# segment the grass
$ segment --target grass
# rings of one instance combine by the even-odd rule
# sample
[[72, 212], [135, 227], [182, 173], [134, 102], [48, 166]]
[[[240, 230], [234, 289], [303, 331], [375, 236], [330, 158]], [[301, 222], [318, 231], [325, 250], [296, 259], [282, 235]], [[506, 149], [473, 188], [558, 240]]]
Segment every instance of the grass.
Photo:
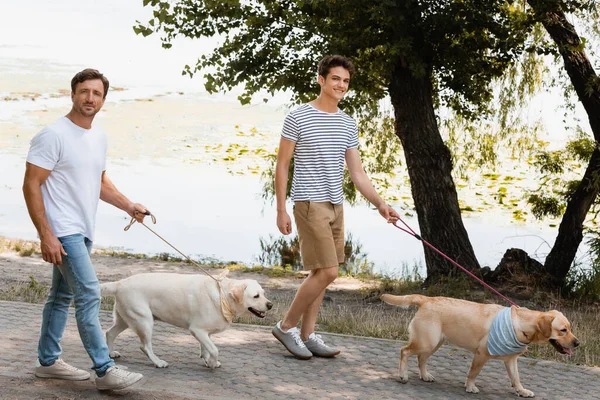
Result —
[[0, 238], [0, 252], [13, 251], [17, 253], [22, 257], [28, 257], [35, 253], [41, 253], [39, 246], [39, 242], [27, 241], [25, 240]]

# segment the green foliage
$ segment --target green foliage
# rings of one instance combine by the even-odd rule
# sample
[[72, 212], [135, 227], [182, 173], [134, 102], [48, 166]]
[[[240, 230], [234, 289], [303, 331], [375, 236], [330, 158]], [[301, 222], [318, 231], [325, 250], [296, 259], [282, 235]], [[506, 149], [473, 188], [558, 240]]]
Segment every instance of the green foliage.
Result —
[[528, 197], [527, 201], [531, 206], [532, 213], [536, 218], [541, 219], [546, 216], [559, 217], [564, 212], [565, 206], [558, 198], [554, 197], [547, 196], [540, 194], [532, 194]]
[[173, 2], [147, 1], [143, 4], [153, 9], [153, 18], [145, 25], [138, 22], [134, 32], [145, 36], [160, 32], [163, 47], [168, 47], [177, 35], [191, 38], [218, 37], [222, 40], [210, 55], [201, 55], [195, 65], [185, 67], [184, 73], [191, 76], [199, 72], [204, 74], [206, 90], [212, 93], [242, 85], [245, 91], [240, 97], [240, 102], [246, 102], [262, 88], [271, 94], [291, 89], [294, 103], [305, 102], [316, 95], [315, 69], [317, 61], [325, 54], [342, 54], [352, 58], [360, 72], [353, 79], [352, 85], [356, 91], [349, 97], [345, 109], [350, 110], [377, 110], [378, 100], [385, 98], [396, 67], [402, 64], [408, 64], [415, 76], [431, 77], [437, 89], [435, 96], [439, 101], [471, 119], [486, 111], [492, 94], [490, 82], [501, 76], [503, 72], [523, 50], [533, 21], [524, 9], [500, 0], [469, 0], [444, 2], [411, 0], [402, 2], [349, 0], [312, 1], [298, 0], [261, 0], [247, 1], [182, 0]]
[[553, 151], [551, 152], [541, 152], [536, 155], [536, 159], [534, 165], [538, 167], [542, 173], [556, 174], [560, 174], [564, 172], [564, 165], [563, 152], [559, 151]]
[[589, 266], [579, 265], [575, 265], [570, 269], [565, 281], [564, 290], [568, 295], [588, 301], [596, 301], [600, 300], [600, 232], [592, 229], [589, 234], [589, 238], [586, 242], [589, 247], [589, 255], [591, 258], [591, 262]]
[[[584, 170], [597, 146], [595, 141], [579, 127], [577, 127], [573, 138], [566, 143], [564, 149], [547, 152], [538, 152], [535, 157], [534, 165], [540, 170], [541, 176], [539, 188], [535, 193], [529, 195], [527, 201], [532, 207], [532, 214], [539, 219], [549, 216], [556, 218], [560, 217], [564, 212], [568, 202], [581, 184], [581, 179], [567, 179], [572, 176], [582, 176]], [[594, 177], [589, 185], [600, 185], [600, 177]], [[597, 200], [592, 206], [592, 213], [596, 212]]]
[[281, 236], [275, 239], [271, 234], [268, 239], [262, 238], [259, 239], [260, 243], [261, 252], [257, 259], [259, 263], [266, 266], [274, 266], [291, 265], [293, 269], [298, 270], [302, 269], [302, 264], [300, 254], [299, 240], [298, 235], [295, 235], [289, 239]]
[[568, 142], [565, 149], [567, 153], [575, 159], [582, 161], [587, 162], [591, 159], [593, 151], [597, 148], [597, 143], [588, 136], [581, 128], [582, 127], [577, 127], [575, 139]]
[[[303, 266], [300, 251], [299, 238], [296, 233], [293, 237], [286, 237], [282, 236], [274, 237], [271, 234], [268, 239], [260, 238], [261, 253], [257, 256], [257, 261], [264, 266], [279, 267], [284, 266], [292, 271], [297, 271], [302, 270]], [[348, 233], [345, 240], [344, 250], [345, 254], [345, 262], [340, 265], [340, 271], [345, 274], [350, 275], [372, 275], [373, 263], [368, 261], [367, 254], [362, 251], [362, 246], [358, 240], [354, 239], [351, 233]]]

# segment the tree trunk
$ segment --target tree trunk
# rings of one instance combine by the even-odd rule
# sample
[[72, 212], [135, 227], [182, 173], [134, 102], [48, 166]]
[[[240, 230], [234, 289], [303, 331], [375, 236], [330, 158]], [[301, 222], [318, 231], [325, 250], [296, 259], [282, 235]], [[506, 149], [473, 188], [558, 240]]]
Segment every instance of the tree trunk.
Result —
[[[600, 80], [596, 74], [585, 52], [580, 39], [573, 25], [569, 23], [558, 2], [549, 2], [545, 0], [528, 0], [541, 22], [556, 44], [563, 59], [564, 65], [579, 99], [587, 112], [591, 128], [596, 142], [600, 142]], [[566, 211], [561, 222], [555, 243], [545, 262], [545, 267], [556, 279], [557, 285], [562, 285], [574, 259], [578, 247], [583, 237], [583, 223], [590, 208], [597, 196], [599, 187], [598, 178], [600, 171], [600, 154], [597, 148], [593, 154], [580, 185], [568, 202]]]
[[554, 244], [545, 262], [545, 268], [556, 280], [556, 286], [561, 286], [566, 276], [575, 257], [577, 249], [583, 238], [583, 223], [590, 208], [597, 196], [598, 192], [598, 186], [594, 181], [600, 170], [600, 152], [597, 148], [593, 153], [592, 157], [581, 182], [567, 204], [567, 208], [559, 226], [559, 232]]
[[[418, 218], [421, 236], [438, 249], [469, 270], [478, 271], [479, 265], [461, 218], [456, 189], [451, 175], [452, 163], [450, 151], [444, 143], [439, 131], [433, 105], [432, 87], [429, 75], [421, 78], [414, 77], [409, 68], [399, 65], [395, 71], [389, 90], [395, 115], [396, 133], [402, 143], [411, 184], [412, 194]], [[423, 243], [424, 248], [428, 282], [433, 282], [441, 277], [455, 274], [456, 268]]]

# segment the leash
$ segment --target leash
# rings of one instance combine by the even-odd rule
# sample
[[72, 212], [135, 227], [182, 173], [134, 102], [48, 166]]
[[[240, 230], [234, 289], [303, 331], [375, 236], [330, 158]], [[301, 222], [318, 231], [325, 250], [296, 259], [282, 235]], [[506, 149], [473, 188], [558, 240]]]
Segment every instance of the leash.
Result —
[[513, 306], [520, 308], [517, 304], [486, 283], [475, 275], [470, 271], [453, 260], [448, 256], [439, 250], [423, 238], [418, 234], [406, 223], [400, 218], [398, 218], [406, 227], [407, 229], [403, 228], [399, 226], [395, 222], [391, 223], [397, 228], [405, 232], [414, 237], [428, 246], [433, 250], [469, 275], [484, 286]]
[[[124, 231], [128, 231], [133, 224], [137, 222], [147, 228], [151, 232], [176, 251], [191, 263], [197, 267], [216, 282], [220, 295], [220, 302], [222, 315], [230, 324], [235, 316], [235, 313], [227, 301], [227, 297], [222, 288], [221, 282], [224, 276], [217, 278], [210, 274], [207, 270], [187, 256], [143, 222], [137, 221], [134, 215], [131, 219], [129, 223], [124, 229]], [[156, 217], [147, 209], [146, 212], [142, 213], [136, 210], [133, 214], [143, 214], [151, 217], [153, 224], [156, 224]]]
[[[219, 283], [223, 278], [217, 279], [212, 275], [205, 269], [186, 255], [179, 250], [165, 239], [152, 229], [143, 222], [137, 221], [136, 217], [132, 217], [130, 222], [124, 229], [124, 231], [128, 231], [133, 224], [137, 222], [145, 227], [181, 255], [188, 261], [193, 264], [197, 267], [203, 272], [214, 280]], [[156, 224], [156, 217], [148, 210], [144, 213], [137, 211], [134, 212], [134, 214], [141, 214], [146, 215], [151, 217], [153, 223]]]

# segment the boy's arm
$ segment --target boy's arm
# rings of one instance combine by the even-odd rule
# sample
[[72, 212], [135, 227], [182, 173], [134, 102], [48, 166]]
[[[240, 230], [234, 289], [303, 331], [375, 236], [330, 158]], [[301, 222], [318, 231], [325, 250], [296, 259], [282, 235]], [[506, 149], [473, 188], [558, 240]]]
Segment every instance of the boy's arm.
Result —
[[275, 185], [277, 212], [277, 225], [281, 233], [288, 236], [292, 231], [291, 219], [286, 209], [287, 189], [289, 167], [294, 151], [296, 143], [281, 137], [277, 158], [275, 174]]
[[369, 178], [365, 172], [357, 148], [351, 148], [346, 150], [345, 157], [347, 166], [353, 182], [359, 191], [372, 205], [376, 207], [381, 215], [390, 223], [396, 222], [399, 218], [399, 214], [384, 201], [375, 190]]

